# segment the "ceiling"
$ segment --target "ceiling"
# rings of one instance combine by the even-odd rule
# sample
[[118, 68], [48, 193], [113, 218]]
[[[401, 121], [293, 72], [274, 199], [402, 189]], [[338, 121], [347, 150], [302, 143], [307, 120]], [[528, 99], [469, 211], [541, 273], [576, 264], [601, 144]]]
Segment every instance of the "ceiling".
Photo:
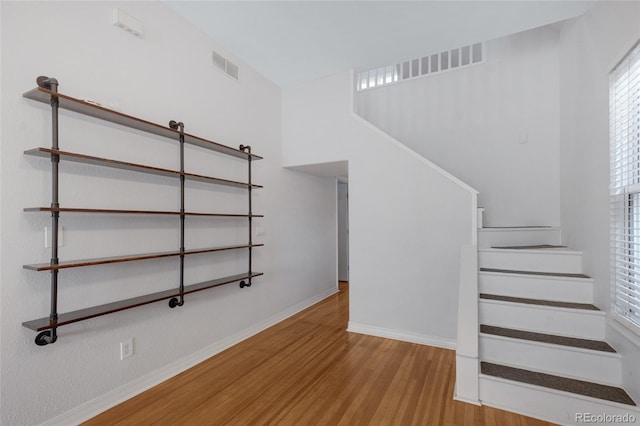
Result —
[[207, 34], [224, 48], [277, 84], [283, 87], [351, 69], [362, 69], [379, 67], [476, 42], [485, 41], [575, 17], [585, 12], [594, 2], [577, 0], [549, 1], [271, 1], [169, 1], [168, 5]]

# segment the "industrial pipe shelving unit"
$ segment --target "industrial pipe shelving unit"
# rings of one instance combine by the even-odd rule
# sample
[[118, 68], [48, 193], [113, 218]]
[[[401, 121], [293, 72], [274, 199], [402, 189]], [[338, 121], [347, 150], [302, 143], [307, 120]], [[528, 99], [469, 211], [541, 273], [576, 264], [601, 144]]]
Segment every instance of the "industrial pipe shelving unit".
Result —
[[[242, 145], [237, 149], [185, 133], [183, 123], [172, 120], [167, 127], [108, 109], [94, 103], [74, 98], [58, 92], [58, 80], [43, 76], [37, 78], [38, 87], [25, 93], [26, 98], [51, 105], [52, 123], [52, 148], [39, 147], [25, 151], [26, 155], [51, 158], [51, 203], [49, 207], [38, 207], [24, 208], [25, 212], [50, 212], [52, 223], [51, 259], [48, 263], [24, 265], [27, 270], [50, 272], [50, 316], [22, 323], [25, 327], [40, 332], [35, 339], [36, 345], [43, 346], [57, 341], [57, 327], [167, 299], [171, 308], [184, 305], [184, 295], [239, 281], [240, 288], [252, 286], [252, 279], [263, 274], [252, 270], [252, 250], [263, 245], [252, 243], [252, 218], [263, 217], [252, 213], [252, 190], [263, 186], [253, 184], [251, 171], [252, 161], [263, 159], [251, 152], [251, 147]], [[152, 215], [172, 215], [180, 217], [180, 249], [175, 251], [117, 256], [116, 257], [61, 261], [58, 255], [59, 221], [60, 213], [82, 213]], [[80, 163], [176, 178], [180, 180], [180, 209], [175, 211], [105, 209], [73, 207], [61, 207], [59, 201], [59, 165], [61, 161]], [[58, 272], [62, 269], [164, 258], [180, 257], [179, 285], [177, 289], [167, 290], [65, 313], [58, 313]], [[165, 169], [60, 150], [58, 131], [58, 108], [64, 109], [151, 134], [177, 140], [180, 145], [180, 170]], [[248, 219], [249, 236], [247, 244], [186, 250], [185, 245], [185, 219], [189, 216], [216, 217], [244, 217]], [[187, 180], [246, 189], [248, 193], [248, 214], [234, 214], [185, 211], [185, 184]], [[184, 258], [189, 255], [248, 249], [248, 267], [247, 272], [188, 285], [184, 283]], [[248, 182], [242, 182], [185, 172], [185, 144], [193, 145], [237, 158], [246, 159], [248, 166]]]

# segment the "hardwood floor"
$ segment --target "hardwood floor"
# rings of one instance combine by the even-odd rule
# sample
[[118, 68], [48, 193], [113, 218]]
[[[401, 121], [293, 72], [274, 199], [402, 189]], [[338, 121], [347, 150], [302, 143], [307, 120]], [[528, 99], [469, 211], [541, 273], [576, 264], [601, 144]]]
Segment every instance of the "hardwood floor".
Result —
[[492, 425], [507, 426], [550, 425], [546, 422], [487, 407], [480, 407], [453, 400], [455, 351], [345, 332], [348, 319], [348, 285], [341, 282], [339, 293], [155, 387], [91, 419], [86, 425], [333, 425]]

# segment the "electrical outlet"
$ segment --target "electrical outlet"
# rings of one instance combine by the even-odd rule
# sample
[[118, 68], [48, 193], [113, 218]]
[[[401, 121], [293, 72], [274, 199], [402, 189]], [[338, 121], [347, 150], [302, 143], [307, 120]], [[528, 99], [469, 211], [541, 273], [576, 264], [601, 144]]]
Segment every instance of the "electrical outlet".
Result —
[[133, 340], [134, 339], [130, 338], [126, 340], [121, 342], [120, 343], [120, 354], [121, 360], [123, 360], [132, 356], [133, 356], [134, 352], [133, 347]]
[[[52, 235], [51, 228], [49, 227], [45, 227], [44, 232], [44, 238], [45, 248], [51, 248], [52, 244]], [[60, 247], [64, 246], [63, 232], [64, 228], [60, 225], [58, 228], [58, 247]]]

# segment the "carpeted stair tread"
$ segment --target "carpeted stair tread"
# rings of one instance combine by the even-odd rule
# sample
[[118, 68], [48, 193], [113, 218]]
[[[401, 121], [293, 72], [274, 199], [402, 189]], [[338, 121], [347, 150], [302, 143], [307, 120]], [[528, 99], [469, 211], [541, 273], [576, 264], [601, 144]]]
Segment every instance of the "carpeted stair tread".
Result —
[[480, 272], [487, 272], [504, 273], [526, 275], [530, 275], [545, 276], [567, 278], [590, 278], [589, 276], [584, 274], [578, 273], [568, 273], [546, 272], [529, 271], [513, 270], [500, 269], [490, 268], [480, 268]]
[[501, 249], [524, 250], [548, 249], [567, 248], [567, 246], [557, 245], [541, 244], [543, 245], [535, 245], [513, 246], [494, 246], [490, 248], [497, 249]]
[[562, 308], [577, 309], [596, 311], [600, 311], [601, 310], [594, 305], [585, 303], [578, 303], [555, 301], [536, 299], [523, 298], [489, 294], [482, 293], [479, 295], [480, 299], [501, 301], [534, 305], [556, 307]]
[[530, 226], [484, 226], [479, 229], [549, 229], [553, 228], [552, 226], [534, 225]]
[[481, 325], [480, 328], [481, 333], [517, 339], [546, 343], [558, 345], [612, 353], [616, 353], [615, 349], [605, 342], [601, 341], [577, 338], [518, 330], [499, 327], [486, 325]]
[[625, 391], [621, 388], [568, 378], [511, 367], [485, 362], [481, 362], [481, 373], [487, 375], [529, 384], [600, 399], [628, 405], [635, 406], [636, 404]]

